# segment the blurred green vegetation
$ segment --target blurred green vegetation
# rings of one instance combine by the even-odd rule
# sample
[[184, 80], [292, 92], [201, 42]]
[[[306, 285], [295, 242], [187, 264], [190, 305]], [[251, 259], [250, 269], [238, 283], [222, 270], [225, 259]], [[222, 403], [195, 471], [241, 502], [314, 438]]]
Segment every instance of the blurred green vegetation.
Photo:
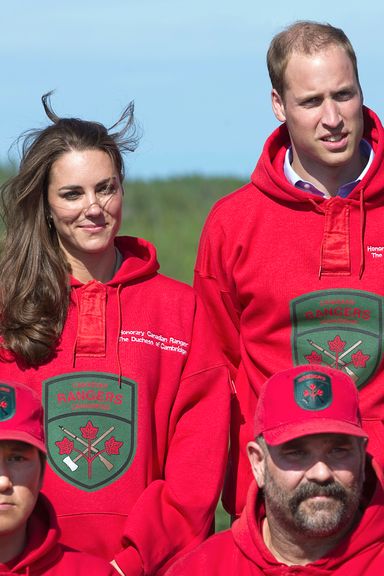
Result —
[[[200, 233], [208, 212], [215, 201], [243, 185], [244, 181], [236, 178], [189, 176], [158, 180], [129, 180], [125, 181], [124, 211], [121, 234], [139, 236], [152, 242], [157, 249], [161, 272], [167, 275], [191, 284], [193, 277], [193, 270]], [[219, 502], [216, 513], [216, 532], [230, 527], [229, 516]], [[0, 183], [12, 175], [11, 168], [0, 166]]]
[[230, 528], [230, 518], [229, 514], [225, 511], [220, 501], [216, 509], [215, 520], [215, 532], [217, 532]]
[[245, 182], [234, 178], [212, 178], [196, 176], [187, 176], [163, 180], [129, 181], [125, 182], [125, 202], [124, 221], [121, 229], [122, 233], [142, 237], [154, 243], [157, 248], [162, 273], [186, 282], [191, 283], [193, 276], [193, 270], [198, 243], [202, 227], [209, 210], [216, 200], [242, 186]]
[[5, 180], [13, 173], [11, 167], [7, 168], [9, 167], [1, 166], [0, 164], [0, 182], [2, 182]]

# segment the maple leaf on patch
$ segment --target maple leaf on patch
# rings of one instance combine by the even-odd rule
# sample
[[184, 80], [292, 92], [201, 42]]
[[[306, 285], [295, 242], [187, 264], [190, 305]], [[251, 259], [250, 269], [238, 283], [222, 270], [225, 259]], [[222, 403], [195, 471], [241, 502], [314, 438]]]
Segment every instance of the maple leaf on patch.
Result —
[[313, 398], [314, 398], [317, 396], [322, 396], [323, 394], [323, 390], [319, 389], [315, 384], [310, 384], [312, 385], [309, 385], [310, 390], [304, 390], [304, 395], [305, 397], [309, 396]]
[[321, 364], [322, 362], [322, 355], [317, 353], [316, 351], [312, 351], [310, 355], [306, 355], [305, 357], [309, 364]]
[[114, 437], [112, 436], [109, 440], [105, 442], [105, 447], [107, 454], [112, 455], [114, 455], [119, 454], [120, 447], [125, 443], [118, 441], [116, 441]]
[[340, 336], [337, 335], [332, 341], [328, 341], [329, 349], [334, 352], [341, 352], [345, 349], [346, 342], [341, 340]]
[[98, 433], [99, 429], [98, 427], [94, 427], [93, 423], [89, 420], [86, 425], [85, 427], [80, 427], [80, 430], [83, 437], [89, 440], [91, 440], [95, 439]]
[[55, 442], [59, 449], [59, 454], [61, 455], [65, 454], [70, 455], [74, 447], [74, 442], [70, 440], [66, 437], [64, 437], [63, 440]]
[[370, 359], [370, 355], [366, 355], [360, 350], [359, 349], [356, 353], [351, 355], [351, 359], [353, 364], [355, 368], [364, 367], [365, 369], [367, 361]]

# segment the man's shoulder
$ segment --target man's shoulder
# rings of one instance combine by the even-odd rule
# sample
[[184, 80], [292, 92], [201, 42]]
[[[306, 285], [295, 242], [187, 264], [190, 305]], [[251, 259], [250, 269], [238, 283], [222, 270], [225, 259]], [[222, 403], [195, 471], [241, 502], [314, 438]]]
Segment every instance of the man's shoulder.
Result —
[[215, 202], [210, 211], [206, 222], [209, 223], [221, 222], [226, 224], [237, 218], [243, 219], [248, 210], [256, 209], [260, 195], [257, 188], [251, 181], [227, 195], [224, 196]]
[[251, 180], [242, 186], [238, 188], [232, 192], [222, 197], [216, 201], [212, 208], [213, 211], [218, 211], [223, 210], [229, 206], [235, 205], [241, 202], [248, 197], [253, 198], [257, 190], [255, 186]]

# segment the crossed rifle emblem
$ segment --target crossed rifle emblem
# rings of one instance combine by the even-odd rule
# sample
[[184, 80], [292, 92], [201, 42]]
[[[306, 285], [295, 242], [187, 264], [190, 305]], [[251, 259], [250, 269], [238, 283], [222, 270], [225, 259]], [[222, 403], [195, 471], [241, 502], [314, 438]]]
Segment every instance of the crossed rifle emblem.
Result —
[[[307, 340], [311, 347], [317, 350], [332, 360], [331, 366], [339, 369], [343, 369], [355, 382], [358, 381], [359, 377], [350, 367], [351, 363], [355, 368], [364, 367], [369, 359], [370, 359], [370, 355], [364, 354], [361, 349], [351, 356], [351, 361], [345, 361], [344, 358], [362, 344], [363, 340], [359, 340], [353, 344], [345, 351], [344, 349], [346, 342], [341, 340], [340, 336], [336, 336], [333, 341], [328, 342], [330, 349], [337, 351], [333, 353], [310, 339]], [[310, 357], [306, 356], [309, 361]], [[330, 346], [334, 344], [334, 348]]]
[[[109, 435], [114, 431], [114, 426], [112, 426], [98, 437], [99, 428], [93, 424], [90, 419], [84, 427], [80, 427], [80, 431], [83, 437], [82, 438], [61, 425], [59, 427], [66, 435], [62, 440], [54, 442], [59, 450], [59, 455], [65, 455], [63, 462], [73, 472], [79, 467], [77, 463], [80, 458], [84, 458], [87, 463], [88, 473], [88, 478], [92, 478], [92, 464], [97, 457], [107, 469], [109, 472], [115, 465], [103, 454], [112, 455], [119, 455], [124, 442], [116, 440], [115, 437]], [[75, 446], [75, 441], [85, 447], [80, 449]], [[97, 446], [104, 440], [104, 444], [100, 450]], [[71, 457], [72, 452], [77, 452], [76, 458]], [[111, 437], [105, 440], [109, 436]]]

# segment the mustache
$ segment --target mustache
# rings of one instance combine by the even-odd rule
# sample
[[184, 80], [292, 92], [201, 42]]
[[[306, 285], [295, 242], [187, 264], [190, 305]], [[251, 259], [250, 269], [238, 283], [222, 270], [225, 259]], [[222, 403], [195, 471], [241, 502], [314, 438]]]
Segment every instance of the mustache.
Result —
[[291, 509], [296, 509], [300, 503], [309, 498], [318, 496], [331, 497], [342, 502], [347, 502], [347, 494], [345, 489], [339, 484], [335, 482], [322, 485], [311, 482], [298, 487], [295, 493], [290, 500], [290, 505]]

